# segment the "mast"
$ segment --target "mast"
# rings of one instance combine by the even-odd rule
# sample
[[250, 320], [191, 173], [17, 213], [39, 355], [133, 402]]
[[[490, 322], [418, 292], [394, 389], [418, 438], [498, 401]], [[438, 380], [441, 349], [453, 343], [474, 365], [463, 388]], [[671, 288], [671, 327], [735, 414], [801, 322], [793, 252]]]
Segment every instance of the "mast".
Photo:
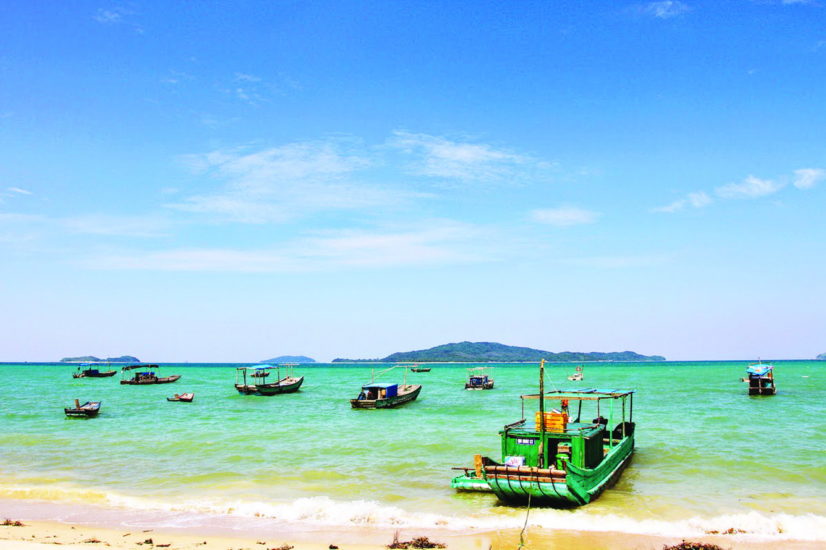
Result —
[[540, 454], [539, 458], [540, 466], [544, 468], [547, 466], [547, 462], [544, 450], [545, 435], [544, 394], [544, 364], [545, 360], [541, 358], [539, 372], [539, 389], [540, 397], [539, 401], [540, 423], [540, 448], [539, 450]]

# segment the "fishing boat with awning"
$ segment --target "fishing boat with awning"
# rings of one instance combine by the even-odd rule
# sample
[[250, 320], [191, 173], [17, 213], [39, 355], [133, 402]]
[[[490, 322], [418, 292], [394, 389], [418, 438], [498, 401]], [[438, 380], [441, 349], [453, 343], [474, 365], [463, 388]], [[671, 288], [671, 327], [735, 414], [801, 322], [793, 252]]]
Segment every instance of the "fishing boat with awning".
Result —
[[76, 379], [81, 378], [100, 378], [113, 376], [118, 372], [115, 370], [111, 370], [103, 371], [99, 370], [98, 365], [90, 363], [83, 363], [77, 366], [77, 371], [71, 375]]
[[[238, 392], [245, 395], [271, 396], [280, 394], [297, 392], [303, 383], [304, 377], [297, 377], [293, 375], [293, 364], [275, 365], [269, 365], [265, 364], [252, 367], [237, 367], [236, 372], [235, 388]], [[266, 378], [273, 370], [276, 374], [275, 382], [265, 383]]]
[[[557, 390], [546, 392], [541, 381], [539, 394], [521, 395], [522, 419], [507, 425], [499, 432], [501, 443], [501, 460], [475, 455], [473, 468], [464, 468], [465, 473], [452, 479], [451, 486], [457, 490], [492, 491], [502, 502], [563, 507], [581, 506], [592, 501], [613, 484], [630, 461], [634, 450], [633, 391], [609, 389]], [[534, 423], [529, 423], [525, 415], [525, 406], [538, 403]], [[548, 402], [554, 405], [549, 412], [545, 409]], [[539, 370], [544, 371], [544, 363]]]
[[758, 363], [749, 365], [747, 369], [747, 380], [749, 384], [748, 395], [775, 395], [776, 389], [773, 373], [773, 364], [758, 362]]
[[127, 385], [140, 385], [163, 384], [172, 383], [181, 378], [181, 375], [172, 375], [164, 377], [158, 376], [159, 369], [159, 365], [153, 364], [139, 364], [124, 366], [121, 371], [121, 377], [120, 384]]
[[362, 386], [361, 391], [357, 398], [349, 400], [353, 409], [373, 409], [394, 408], [403, 405], [416, 399], [421, 391], [422, 385], [406, 384], [406, 372], [402, 383], [376, 382], [376, 378], [398, 367], [391, 367], [371, 376], [371, 382]]

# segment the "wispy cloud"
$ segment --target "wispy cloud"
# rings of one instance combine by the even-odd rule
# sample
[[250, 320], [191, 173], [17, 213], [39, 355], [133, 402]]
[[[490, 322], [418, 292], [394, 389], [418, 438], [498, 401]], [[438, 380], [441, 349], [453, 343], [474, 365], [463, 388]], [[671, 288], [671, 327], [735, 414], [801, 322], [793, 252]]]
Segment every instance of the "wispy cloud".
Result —
[[34, 194], [31, 191], [17, 187], [11, 187], [7, 188], [7, 192], [8, 191], [15, 194], [26, 195], [30, 195]]
[[182, 201], [166, 206], [177, 210], [217, 215], [223, 220], [248, 223], [283, 222], [321, 211], [355, 209], [395, 204], [424, 195], [393, 188], [367, 184], [354, 179], [354, 174], [370, 165], [370, 158], [361, 152], [347, 147], [343, 142], [332, 141], [295, 143], [251, 153], [220, 150], [205, 154], [187, 156], [182, 159], [196, 172], [216, 179], [224, 185], [216, 192], [189, 196]]
[[[730, 183], [714, 188], [714, 194], [720, 199], [756, 199], [772, 195], [781, 190], [788, 185], [789, 177], [785, 176], [777, 179], [762, 179], [750, 174], [740, 182]], [[687, 207], [702, 208], [713, 203], [714, 199], [705, 191], [697, 191], [689, 194], [667, 205], [651, 209], [655, 212], [673, 213], [682, 210]], [[801, 190], [810, 189], [826, 177], [826, 170], [815, 168], [802, 168], [794, 171], [792, 182], [793, 186]]]
[[809, 189], [814, 187], [817, 183], [826, 178], [826, 172], [822, 169], [816, 169], [809, 168], [805, 169], [799, 169], [794, 171], [795, 176], [793, 182], [794, 186], [799, 189]]
[[418, 133], [412, 133], [404, 131], [396, 131], [388, 144], [416, 158], [409, 166], [413, 173], [430, 177], [459, 180], [467, 182], [487, 182], [517, 179], [524, 176], [526, 170], [547, 169], [551, 167], [550, 163], [538, 161], [530, 157], [501, 149], [485, 144], [456, 141], [441, 137]]
[[123, 14], [119, 8], [108, 9], [100, 8], [95, 15], [94, 19], [100, 23], [107, 24], [111, 24], [118, 23], [122, 22], [123, 18]]
[[716, 188], [714, 193], [723, 198], [758, 198], [773, 194], [780, 190], [784, 184], [768, 179], [761, 179], [749, 174], [742, 182], [736, 183], [730, 183]]
[[571, 206], [561, 206], [563, 207], [544, 209], [537, 209], [530, 212], [531, 219], [536, 222], [560, 227], [565, 227], [577, 225], [594, 223], [600, 217], [600, 213]]
[[700, 191], [696, 192], [688, 193], [685, 197], [677, 200], [665, 206], [654, 208], [653, 211], [671, 213], [681, 210], [688, 206], [695, 208], [702, 208], [713, 203], [713, 200], [706, 192]]
[[136, 32], [142, 34], [144, 29], [138, 24], [131, 21], [130, 16], [134, 15], [134, 11], [121, 5], [105, 8], [99, 8], [93, 17], [94, 20], [104, 25], [117, 25], [124, 24], [131, 28]]
[[298, 82], [282, 73], [266, 78], [253, 74], [241, 72], [236, 72], [224, 91], [251, 106], [258, 106], [269, 101], [276, 95], [283, 95], [289, 91], [300, 89]]
[[100, 257], [87, 260], [84, 264], [88, 268], [169, 271], [204, 271], [261, 273], [314, 271], [347, 268], [388, 268], [408, 266], [430, 266], [491, 261], [490, 251], [479, 251], [481, 229], [474, 226], [443, 220], [429, 222], [427, 227], [405, 231], [374, 232], [346, 231], [309, 236], [269, 249], [246, 250], [236, 249], [181, 249]]
[[691, 8], [685, 3], [675, 0], [661, 0], [637, 6], [637, 11], [640, 13], [662, 19], [668, 19], [680, 16], [688, 12]]

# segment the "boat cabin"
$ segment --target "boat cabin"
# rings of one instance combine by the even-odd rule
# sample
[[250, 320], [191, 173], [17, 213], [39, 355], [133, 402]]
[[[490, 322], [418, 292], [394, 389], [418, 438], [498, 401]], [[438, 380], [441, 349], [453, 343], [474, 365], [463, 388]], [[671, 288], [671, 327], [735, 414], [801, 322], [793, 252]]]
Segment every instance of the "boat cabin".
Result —
[[614, 447], [633, 434], [633, 391], [588, 389], [579, 391], [557, 391], [544, 393], [545, 402], [552, 401], [553, 408], [549, 411], [543, 407], [535, 413], [535, 422], [529, 425], [524, 416], [525, 401], [538, 400], [540, 395], [522, 395], [523, 419], [507, 426], [500, 432], [502, 457], [505, 465], [565, 469], [568, 463], [580, 468], [589, 469], [597, 467]]
[[358, 397], [359, 400], [378, 400], [396, 397], [398, 394], [398, 383], [372, 383], [362, 387], [361, 392]]

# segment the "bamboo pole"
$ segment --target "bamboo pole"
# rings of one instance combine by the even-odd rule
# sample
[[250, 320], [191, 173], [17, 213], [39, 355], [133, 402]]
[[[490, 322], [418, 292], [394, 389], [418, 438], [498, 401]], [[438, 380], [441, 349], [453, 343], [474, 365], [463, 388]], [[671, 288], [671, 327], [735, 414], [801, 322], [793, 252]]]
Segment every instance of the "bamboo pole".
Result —
[[539, 376], [540, 407], [540, 444], [541, 446], [539, 459], [539, 465], [542, 467], [547, 467], [547, 458], [545, 455], [545, 426], [544, 403], [544, 366], [545, 360], [541, 359], [540, 363]]

